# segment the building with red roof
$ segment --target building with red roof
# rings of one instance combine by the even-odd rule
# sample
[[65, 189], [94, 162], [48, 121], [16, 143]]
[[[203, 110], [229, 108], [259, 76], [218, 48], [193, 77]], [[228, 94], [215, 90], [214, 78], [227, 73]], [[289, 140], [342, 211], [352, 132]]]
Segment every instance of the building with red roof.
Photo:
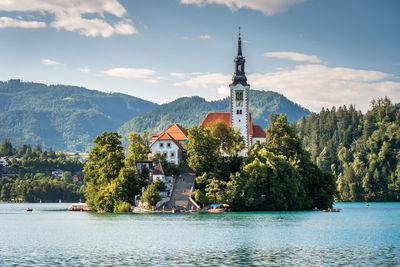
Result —
[[178, 124], [174, 124], [159, 134], [153, 134], [152, 137], [150, 150], [151, 149], [153, 158], [157, 153], [163, 154], [166, 158], [168, 162], [174, 163], [178, 165], [182, 162], [186, 153], [185, 144], [186, 146], [188, 132], [185, 128]]
[[245, 154], [248, 148], [258, 142], [262, 142], [266, 140], [266, 132], [258, 125], [253, 125], [251, 114], [249, 111], [249, 92], [250, 86], [247, 82], [247, 79], [245, 73], [245, 59], [242, 54], [241, 38], [239, 30], [238, 47], [237, 55], [234, 61], [235, 63], [235, 69], [231, 84], [229, 85], [230, 89], [230, 112], [209, 112], [201, 124], [205, 127], [218, 120], [223, 121], [228, 127], [232, 127], [240, 132], [244, 138], [246, 148], [242, 154]]

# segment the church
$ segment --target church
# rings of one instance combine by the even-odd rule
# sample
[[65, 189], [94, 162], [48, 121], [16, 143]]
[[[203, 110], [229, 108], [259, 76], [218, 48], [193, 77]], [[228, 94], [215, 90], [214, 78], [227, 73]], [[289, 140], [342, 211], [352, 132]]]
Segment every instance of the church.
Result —
[[234, 60], [234, 73], [231, 84], [229, 85], [230, 89], [230, 112], [209, 112], [201, 124], [206, 127], [211, 123], [218, 120], [223, 121], [228, 127], [232, 126], [235, 130], [239, 130], [245, 141], [246, 150], [257, 142], [264, 142], [266, 139], [266, 134], [260, 125], [253, 125], [251, 114], [249, 111], [249, 92], [250, 86], [247, 82], [247, 79], [245, 73], [245, 59], [242, 54], [242, 49], [240, 31], [239, 29], [238, 46], [237, 55]]
[[[254, 125], [249, 110], [249, 94], [250, 86], [247, 82], [245, 71], [245, 59], [242, 54], [241, 36], [239, 31], [237, 55], [234, 60], [234, 74], [230, 86], [230, 112], [209, 112], [202, 122], [203, 127], [206, 127], [210, 124], [219, 120], [224, 122], [227, 127], [232, 127], [240, 132], [244, 138], [245, 148], [240, 155], [246, 155], [248, 148], [258, 142], [264, 142], [266, 139], [266, 134], [260, 125]], [[152, 157], [158, 153], [163, 153], [168, 161], [179, 165], [183, 160], [186, 151], [185, 147], [187, 140], [188, 131], [178, 124], [174, 124], [161, 133], [152, 135], [151, 146]]]

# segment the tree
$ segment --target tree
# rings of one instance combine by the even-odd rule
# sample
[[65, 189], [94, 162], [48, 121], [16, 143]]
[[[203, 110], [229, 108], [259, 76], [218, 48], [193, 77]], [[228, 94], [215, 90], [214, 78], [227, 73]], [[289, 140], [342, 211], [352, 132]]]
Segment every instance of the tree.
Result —
[[187, 148], [189, 157], [188, 162], [189, 166], [198, 174], [204, 174], [202, 173], [213, 171], [215, 168], [215, 164], [218, 158], [218, 152], [220, 147], [217, 139], [211, 135], [211, 132], [209, 128], [205, 128], [201, 125], [192, 127], [189, 131]]
[[64, 173], [63, 171], [62, 177], [61, 179], [66, 183], [71, 183], [73, 182], [73, 178], [71, 172], [69, 171], [65, 171]]
[[165, 191], [166, 189], [165, 183], [160, 180], [162, 179], [158, 178], [154, 181], [154, 186], [156, 191], [158, 192]]
[[15, 150], [12, 145], [11, 140], [10, 138], [6, 138], [3, 143], [2, 141], [0, 144], [0, 156], [11, 156], [15, 154]]
[[139, 160], [148, 160], [148, 155], [150, 152], [149, 140], [149, 136], [145, 133], [139, 134], [133, 132], [129, 134], [129, 142], [128, 155], [126, 159], [126, 165], [132, 167], [136, 167], [136, 161]]
[[241, 150], [245, 148], [244, 138], [239, 131], [234, 131], [233, 127], [229, 127], [221, 120], [216, 120], [206, 127], [210, 130], [211, 137], [212, 136], [218, 141], [219, 145], [219, 153], [221, 157], [224, 153], [229, 156], [237, 156]]
[[270, 125], [266, 130], [267, 141], [262, 144], [266, 149], [267, 151], [271, 152], [276, 156], [282, 157], [295, 168], [299, 175], [300, 182], [304, 189], [306, 198], [303, 203], [303, 208], [310, 209], [316, 206], [320, 208], [326, 208], [332, 205], [334, 196], [336, 195], [335, 183], [332, 176], [321, 171], [316, 165], [311, 162], [311, 156], [303, 147], [300, 139], [296, 136], [294, 128], [288, 124], [286, 116], [279, 114], [271, 114], [270, 119]]
[[192, 192], [191, 196], [199, 205], [203, 207], [210, 204], [210, 201], [204, 192], [199, 189], [196, 189], [196, 190]]
[[89, 155], [89, 160], [86, 165], [84, 171], [86, 172], [85, 179], [87, 186], [87, 190], [85, 196], [88, 204], [93, 210], [113, 211], [116, 198], [115, 191], [118, 184], [116, 184], [116, 180], [119, 176], [121, 170], [124, 166], [124, 159], [123, 148], [121, 145], [120, 136], [114, 132], [109, 133], [105, 132], [103, 134], [95, 138], [93, 142], [95, 145]]
[[230, 192], [233, 206], [237, 209], [254, 210], [297, 210], [304, 207], [305, 195], [304, 188], [298, 173], [293, 166], [286, 161], [284, 157], [279, 157], [256, 144], [249, 152], [249, 156], [245, 161], [241, 172], [232, 177], [231, 188], [226, 191]]
[[154, 185], [153, 184], [149, 184], [146, 188], [142, 195], [141, 200], [143, 203], [147, 203], [147, 208], [150, 209], [156, 205], [161, 199], [161, 198], [157, 191], [156, 190]]

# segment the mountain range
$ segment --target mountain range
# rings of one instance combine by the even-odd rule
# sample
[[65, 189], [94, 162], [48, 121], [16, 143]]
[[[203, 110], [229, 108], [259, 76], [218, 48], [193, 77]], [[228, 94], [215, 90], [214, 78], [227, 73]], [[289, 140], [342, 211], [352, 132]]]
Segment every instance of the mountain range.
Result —
[[10, 80], [6, 82], [0, 82], [0, 139], [11, 138], [12, 143], [18, 146], [22, 144], [41, 144], [45, 147], [52, 147], [57, 150], [80, 151], [88, 151], [92, 145], [92, 140], [104, 131], [117, 130], [122, 124], [136, 116], [153, 109], [159, 105], [131, 96], [118, 93], [110, 94], [75, 86], [57, 85], [47, 85], [39, 83], [25, 82], [18, 80]]
[[[124, 142], [131, 131], [139, 132], [146, 131], [150, 133], [158, 133], [165, 129], [173, 123], [178, 123], [188, 129], [196, 125], [200, 124], [208, 112], [229, 112], [229, 98], [225, 98], [217, 101], [207, 101], [203, 98], [197, 97], [183, 97], [166, 104], [161, 105], [150, 111], [133, 118], [122, 126], [118, 131], [124, 138]], [[263, 128], [267, 127], [269, 122], [268, 118], [271, 113], [282, 113], [287, 114], [288, 122], [296, 121], [302, 117], [308, 115], [310, 111], [291, 101], [284, 96], [275, 92], [267, 91], [250, 90], [249, 102], [253, 123], [259, 125]]]
[[[16, 146], [23, 144], [41, 144], [44, 148], [52, 147], [57, 150], [74, 151], [88, 151], [92, 146], [92, 140], [104, 131], [118, 131], [123, 136], [125, 141], [131, 131], [140, 132], [145, 130], [150, 133], [158, 133], [173, 123], [178, 123], [187, 128], [191, 127], [200, 123], [208, 112], [229, 111], [229, 99], [225, 98], [217, 101], [207, 101], [200, 97], [183, 97], [166, 104], [161, 105], [125, 94], [117, 93], [106, 93], [75, 86], [61, 85], [48, 85], [14, 79], [4, 82], [0, 82], [0, 139], [11, 138], [12, 143]], [[295, 121], [311, 112], [289, 100], [282, 95], [271, 91], [264, 91], [250, 90], [250, 109], [254, 123], [261, 125], [264, 129], [268, 124], [268, 117], [270, 113], [286, 113], [289, 121]]]

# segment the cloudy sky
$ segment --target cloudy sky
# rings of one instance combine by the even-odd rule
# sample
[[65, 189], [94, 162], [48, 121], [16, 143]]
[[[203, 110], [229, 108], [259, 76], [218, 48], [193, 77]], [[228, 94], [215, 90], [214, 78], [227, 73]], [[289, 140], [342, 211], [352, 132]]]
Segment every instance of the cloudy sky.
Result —
[[372, 99], [387, 96], [395, 102], [400, 102], [400, 0], [338, 0], [334, 1], [324, 0], [1, 0], [0, 5], [0, 80], [19, 78], [25, 81], [42, 82], [48, 84], [63, 84], [76, 85], [107, 92], [121, 92], [159, 103], [164, 103], [182, 96], [198, 95], [213, 100], [228, 96], [228, 85], [233, 73], [233, 60], [236, 50], [238, 25], [242, 27], [243, 50], [246, 60], [246, 71], [251, 88], [259, 90], [271, 90], [281, 93], [293, 101], [317, 112], [323, 107], [354, 104], [359, 109], [366, 111]]

